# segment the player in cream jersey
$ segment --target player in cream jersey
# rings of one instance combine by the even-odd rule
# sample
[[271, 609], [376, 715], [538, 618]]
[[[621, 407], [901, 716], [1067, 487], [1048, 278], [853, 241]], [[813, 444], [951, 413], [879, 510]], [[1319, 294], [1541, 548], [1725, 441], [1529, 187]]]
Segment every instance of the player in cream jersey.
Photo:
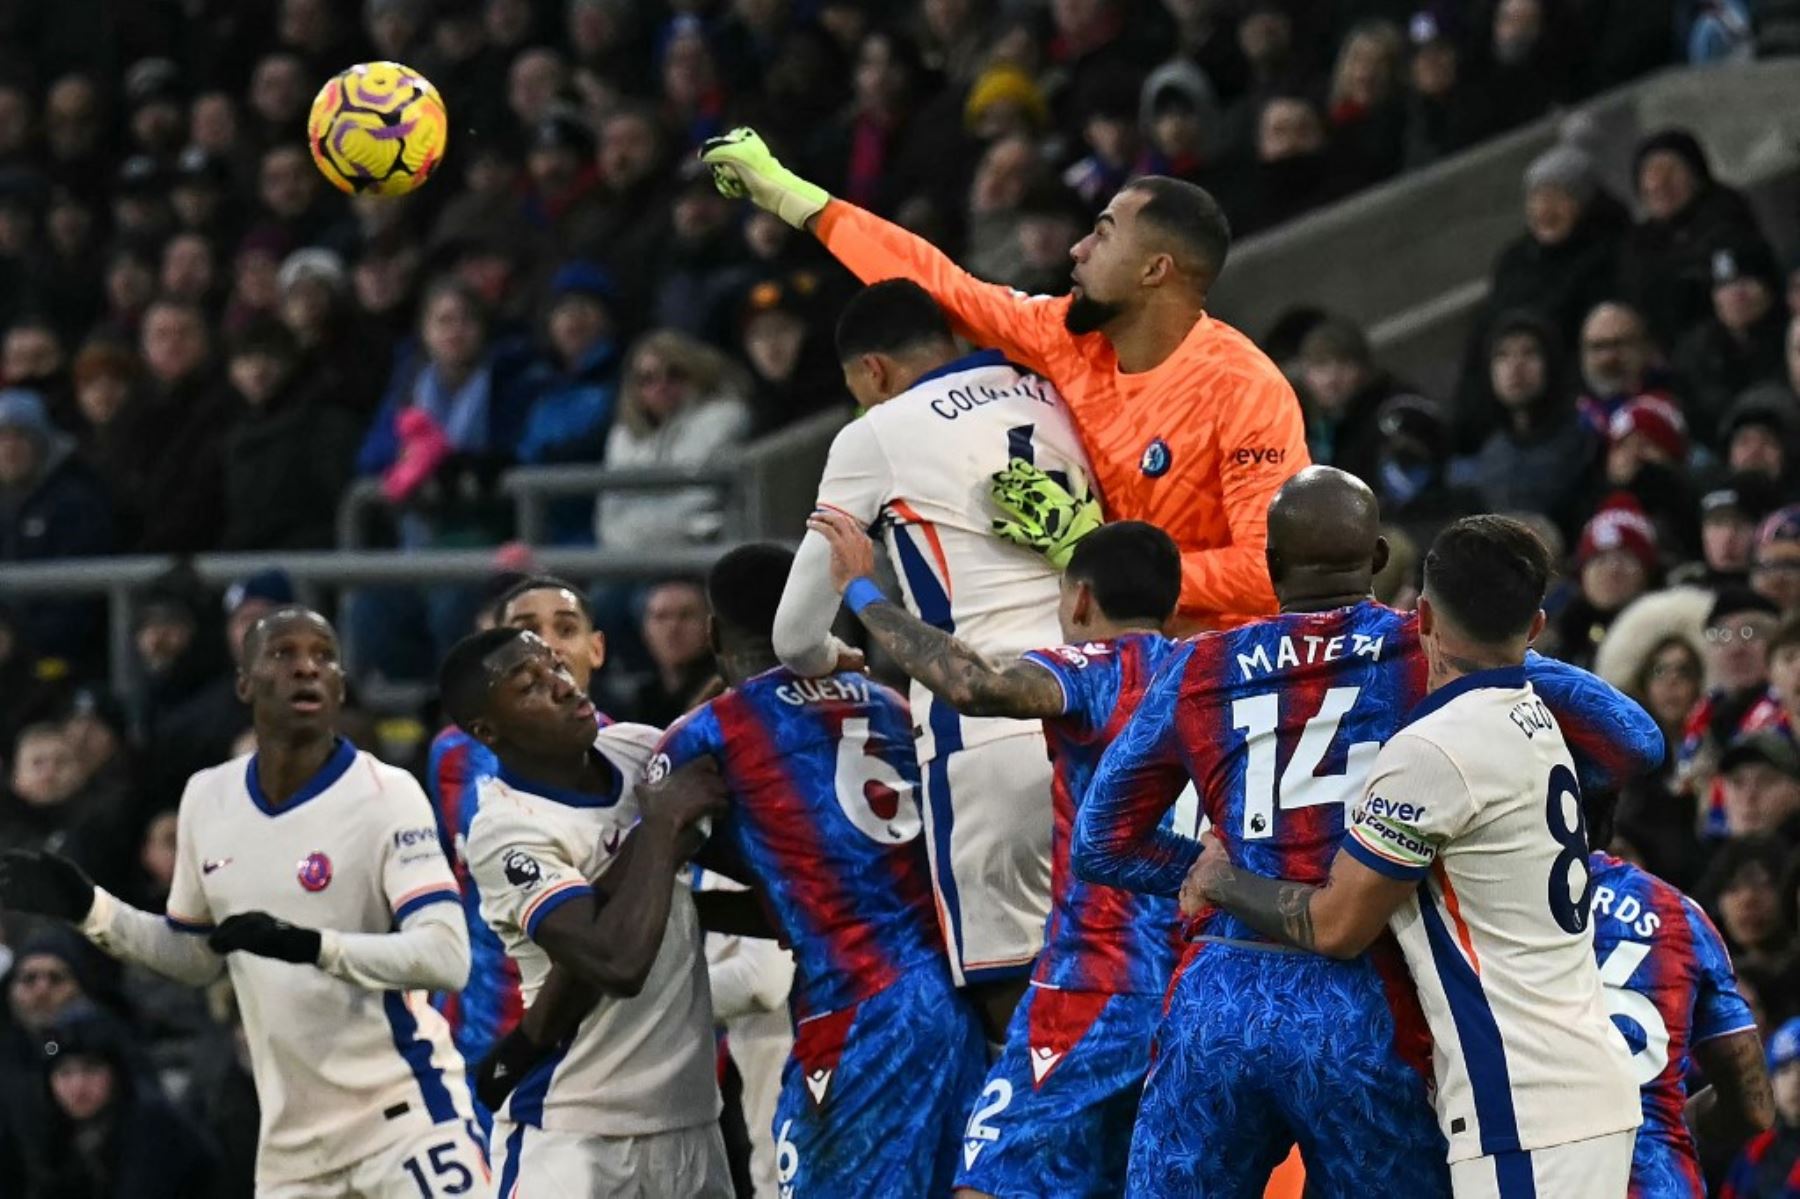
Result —
[[[959, 358], [947, 322], [928, 295], [910, 281], [891, 280], [863, 290], [847, 304], [838, 328], [838, 349], [849, 388], [867, 410], [835, 439], [817, 494], [818, 506], [843, 512], [868, 528], [880, 525], [909, 610], [995, 659], [1009, 659], [1058, 640], [1059, 568], [1044, 557], [993, 535], [998, 510], [989, 497], [992, 477], [1018, 458], [1031, 461], [1080, 493], [1086, 491], [1087, 459], [1065, 405], [1051, 384], [989, 351]], [[977, 986], [990, 1039], [997, 1042], [1043, 940], [1050, 886], [1051, 772], [1039, 722], [960, 715], [915, 682], [911, 696], [924, 789], [925, 834], [937, 906], [957, 983]], [[784, 664], [801, 675], [830, 674], [847, 650], [829, 631], [841, 603], [830, 577], [830, 549], [819, 533], [809, 532], [801, 544], [777, 617], [773, 643]]]
[[[82, 879], [74, 866], [50, 856], [9, 855], [0, 868], [0, 894], [9, 906], [34, 906], [71, 919], [103, 950], [201, 986], [228, 970], [242, 1015], [262, 1118], [255, 1181], [259, 1199], [413, 1199], [474, 1193], [488, 1178], [485, 1153], [472, 1121], [464, 1068], [441, 1017], [427, 1004], [425, 990], [458, 989], [466, 979], [470, 950], [428, 800], [412, 776], [359, 751], [332, 731], [344, 691], [334, 632], [317, 613], [291, 608], [270, 613], [247, 636], [239, 691], [251, 704], [260, 751], [193, 775], [178, 814], [176, 864], [165, 917], [140, 912]], [[60, 894], [77, 901], [31, 904], [31, 898]]]
[[1418, 628], [1429, 665], [1428, 694], [1376, 758], [1326, 883], [1318, 887], [1248, 878], [1202, 854], [1197, 886], [1206, 897], [1278, 937], [1337, 957], [1361, 951], [1388, 925], [1400, 943], [1432, 1034], [1436, 1106], [1457, 1198], [1624, 1199], [1641, 1114], [1630, 1053], [1608, 1016], [1588, 923], [1592, 885], [1580, 792], [1563, 732], [1525, 679], [1524, 649], [1540, 630], [1549, 554], [1526, 526], [1500, 517], [1472, 517], [1449, 526], [1428, 554]]
[[640, 804], [642, 774], [661, 734], [648, 726], [616, 723], [595, 733], [593, 708], [544, 641], [519, 629], [499, 628], [464, 640], [445, 660], [440, 687], [452, 719], [495, 752], [499, 773], [481, 784], [481, 801], [463, 851], [482, 898], [482, 914], [518, 964], [528, 1012], [496, 1051], [517, 1075], [494, 1121], [496, 1196], [625, 1194], [700, 1199], [733, 1194], [720, 1133], [712, 1010], [694, 900], [684, 874], [675, 871], [687, 822], [665, 811], [649, 812]]

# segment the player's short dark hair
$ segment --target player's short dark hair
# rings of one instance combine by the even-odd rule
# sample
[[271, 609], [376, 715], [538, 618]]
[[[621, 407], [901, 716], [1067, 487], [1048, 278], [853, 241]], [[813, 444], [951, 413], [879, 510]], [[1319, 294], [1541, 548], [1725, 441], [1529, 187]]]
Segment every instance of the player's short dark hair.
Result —
[[1463, 633], [1483, 644], [1502, 645], [1526, 634], [1540, 609], [1551, 570], [1550, 552], [1531, 527], [1516, 519], [1492, 514], [1462, 518], [1441, 531], [1427, 555], [1424, 570], [1424, 593]]
[[1104, 615], [1111, 621], [1148, 620], [1160, 625], [1167, 622], [1177, 607], [1181, 583], [1181, 566], [1178, 548], [1170, 536], [1159, 527], [1140, 521], [1122, 521], [1106, 524], [1079, 540], [1064, 571], [1071, 580], [1088, 584]]
[[484, 712], [490, 682], [484, 660], [502, 646], [525, 635], [523, 631], [509, 626], [499, 626], [471, 634], [454, 644], [439, 668], [438, 681], [440, 704], [444, 714], [464, 731]]
[[840, 363], [868, 353], [899, 354], [936, 343], [952, 343], [954, 339], [947, 318], [932, 296], [912, 280], [891, 279], [868, 286], [852, 296], [842, 309], [836, 328], [836, 347]]
[[772, 639], [776, 615], [794, 559], [793, 551], [774, 543], [752, 543], [735, 548], [720, 558], [710, 571], [705, 586], [706, 596], [714, 618], [720, 625], [744, 637], [764, 641]]
[[1136, 178], [1126, 185], [1129, 189], [1144, 193], [1149, 197], [1138, 213], [1138, 219], [1149, 222], [1174, 237], [1181, 245], [1198, 258], [1205, 273], [1204, 284], [1208, 285], [1219, 276], [1225, 265], [1232, 241], [1229, 221], [1216, 199], [1205, 189], [1193, 183], [1165, 176], [1152, 175]]
[[504, 590], [494, 602], [492, 612], [495, 622], [503, 622], [505, 611], [513, 601], [523, 595], [540, 590], [563, 590], [575, 597], [577, 609], [591, 628], [594, 624], [594, 617], [587, 597], [581, 588], [561, 577], [547, 574], [537, 574], [520, 579]]

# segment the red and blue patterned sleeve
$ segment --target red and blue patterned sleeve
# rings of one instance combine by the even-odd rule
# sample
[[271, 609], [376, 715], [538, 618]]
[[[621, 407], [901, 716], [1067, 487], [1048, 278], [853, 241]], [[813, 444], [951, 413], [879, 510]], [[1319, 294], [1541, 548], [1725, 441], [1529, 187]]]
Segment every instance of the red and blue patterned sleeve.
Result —
[[1584, 791], [1611, 790], [1662, 765], [1665, 752], [1664, 738], [1654, 719], [1631, 698], [1589, 672], [1531, 651], [1526, 656], [1527, 679], [1558, 721], [1575, 762], [1579, 783]]
[[1079, 802], [1071, 850], [1071, 862], [1077, 876], [1085, 881], [1154, 895], [1175, 896], [1201, 849], [1199, 842], [1164, 827], [1164, 816], [1176, 802], [1189, 776], [1180, 747], [1176, 719], [1191, 649], [1186, 647], [1171, 657], [1148, 688], [1139, 707], [1104, 754], [1086, 795]]
[[1773, 1144], [1776, 1134], [1774, 1128], [1763, 1132], [1754, 1137], [1734, 1161], [1718, 1193], [1717, 1199], [1760, 1199], [1756, 1184], [1758, 1168]]
[[722, 766], [725, 758], [723, 735], [711, 702], [689, 713], [668, 728], [658, 745], [650, 764], [651, 778], [655, 779], [703, 757], [711, 756], [717, 758]]
[[1715, 926], [1695, 902], [1684, 896], [1683, 905], [1691, 931], [1698, 985], [1692, 1020], [1691, 1044], [1756, 1028], [1754, 1017], [1747, 1003], [1736, 989], [1735, 971], [1728, 952]]
[[1087, 670], [1090, 660], [1087, 654], [1077, 646], [1064, 645], [1046, 649], [1033, 650], [1023, 654], [1023, 660], [1042, 668], [1056, 680], [1062, 692], [1061, 716], [1080, 728], [1070, 728], [1071, 734], [1092, 735], [1096, 730], [1091, 727], [1091, 722], [1082, 719], [1090, 705], [1083, 703]]

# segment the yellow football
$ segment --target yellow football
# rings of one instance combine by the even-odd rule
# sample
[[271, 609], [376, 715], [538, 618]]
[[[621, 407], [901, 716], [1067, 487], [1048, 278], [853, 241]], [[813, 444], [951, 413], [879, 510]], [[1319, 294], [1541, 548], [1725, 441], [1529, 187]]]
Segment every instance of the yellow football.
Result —
[[311, 153], [320, 171], [340, 190], [353, 194], [402, 195], [423, 184], [441, 162], [447, 139], [447, 112], [438, 91], [419, 73], [399, 63], [381, 61], [354, 65], [329, 80], [316, 96], [309, 115], [308, 134]]

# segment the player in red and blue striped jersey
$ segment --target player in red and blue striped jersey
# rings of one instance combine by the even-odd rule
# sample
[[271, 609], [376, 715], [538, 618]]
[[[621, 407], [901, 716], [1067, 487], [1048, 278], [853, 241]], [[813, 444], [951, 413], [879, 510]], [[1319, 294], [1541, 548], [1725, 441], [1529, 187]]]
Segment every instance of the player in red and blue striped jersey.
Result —
[[[471, 945], [471, 971], [464, 991], [443, 997], [440, 1005], [459, 1051], [477, 1078], [481, 1061], [517, 1026], [523, 1011], [518, 967], [480, 913], [481, 896], [461, 851], [477, 811], [481, 781], [495, 776], [499, 765], [490, 750], [454, 724], [440, 732], [430, 747], [426, 784], [437, 818], [439, 835], [458, 881]], [[587, 601], [573, 584], [553, 576], [533, 576], [522, 579], [502, 593], [491, 609], [495, 623], [535, 633], [557, 653], [581, 691], [586, 692], [605, 658], [605, 636], [595, 628]], [[485, 1127], [490, 1111], [477, 1094], [477, 1114]], [[596, 712], [597, 726], [604, 727], [612, 721]]]
[[[1695, 1143], [1697, 1136], [1718, 1156], [1733, 1152], [1772, 1123], [1774, 1103], [1754, 1016], [1738, 992], [1730, 956], [1712, 923], [1692, 899], [1640, 867], [1604, 851], [1611, 839], [1614, 801], [1597, 794], [1584, 800], [1591, 843], [1600, 847], [1591, 856], [1593, 941], [1611, 1017], [1633, 1052], [1644, 1117], [1634, 1147], [1629, 1199], [1704, 1199], [1706, 1191]], [[1687, 1079], [1696, 1064], [1708, 1086], [1690, 1098]]]
[[718, 761], [730, 796], [729, 811], [712, 833], [712, 844], [756, 890], [796, 965], [790, 1000], [797, 1030], [775, 1118], [778, 1176], [784, 1196], [942, 1195], [950, 1185], [958, 1134], [985, 1065], [980, 1024], [952, 984], [932, 897], [918, 804], [919, 777], [908, 705], [900, 695], [854, 671], [804, 679], [779, 665], [770, 638], [793, 555], [781, 547], [754, 544], [730, 552], [717, 563], [708, 580], [714, 650], [730, 689], [670, 727], [650, 765], [651, 778], [705, 756]]
[[[1198, 855], [1199, 843], [1168, 826], [1168, 811], [1189, 777], [1234, 866], [1263, 877], [1323, 882], [1343, 837], [1345, 803], [1357, 794], [1377, 752], [1425, 693], [1426, 669], [1414, 618], [1371, 601], [1370, 584], [1387, 557], [1374, 496], [1365, 485], [1340, 471], [1315, 466], [1289, 480], [1270, 507], [1268, 556], [1283, 614], [1267, 621], [1186, 641], [1169, 657], [1136, 713], [1104, 757], [1077, 818], [1073, 865], [1083, 878], [1160, 895], [1175, 895]], [[1325, 1195], [1351, 1194], [1378, 1177], [1392, 1194], [1448, 1194], [1444, 1146], [1428, 1096], [1430, 1037], [1397, 948], [1386, 936], [1364, 957], [1341, 963], [1279, 947], [1233, 916], [1211, 911], [1196, 921], [1170, 989], [1131, 1150], [1127, 1195], [1259, 1195], [1269, 1173], [1298, 1141], [1311, 1185]], [[1571, 747], [1590, 749], [1583, 779], [1604, 783], [1661, 761], [1662, 742], [1655, 723], [1615, 690], [1582, 672], [1534, 655], [1527, 666], [1534, 686], [1569, 729]]]
[[965, 1131], [957, 1185], [962, 1196], [1116, 1195], [1123, 1185], [1129, 1136], [1174, 955], [1176, 915], [1171, 899], [1082, 882], [1069, 868], [1070, 837], [1079, 804], [1105, 748], [1136, 707], [1158, 667], [1174, 646], [1160, 632], [1175, 610], [1180, 588], [1180, 553], [1165, 532], [1139, 521], [1108, 524], [1078, 542], [1061, 582], [1058, 617], [1067, 645], [1028, 653], [1006, 665], [991, 664], [971, 647], [887, 601], [872, 581], [873, 551], [867, 534], [841, 514], [820, 511], [810, 523], [833, 547], [832, 577], [878, 646], [906, 672], [962, 714], [1042, 719], [1054, 769], [1051, 911], [1030, 987], [1007, 1025], [1006, 1040]]

